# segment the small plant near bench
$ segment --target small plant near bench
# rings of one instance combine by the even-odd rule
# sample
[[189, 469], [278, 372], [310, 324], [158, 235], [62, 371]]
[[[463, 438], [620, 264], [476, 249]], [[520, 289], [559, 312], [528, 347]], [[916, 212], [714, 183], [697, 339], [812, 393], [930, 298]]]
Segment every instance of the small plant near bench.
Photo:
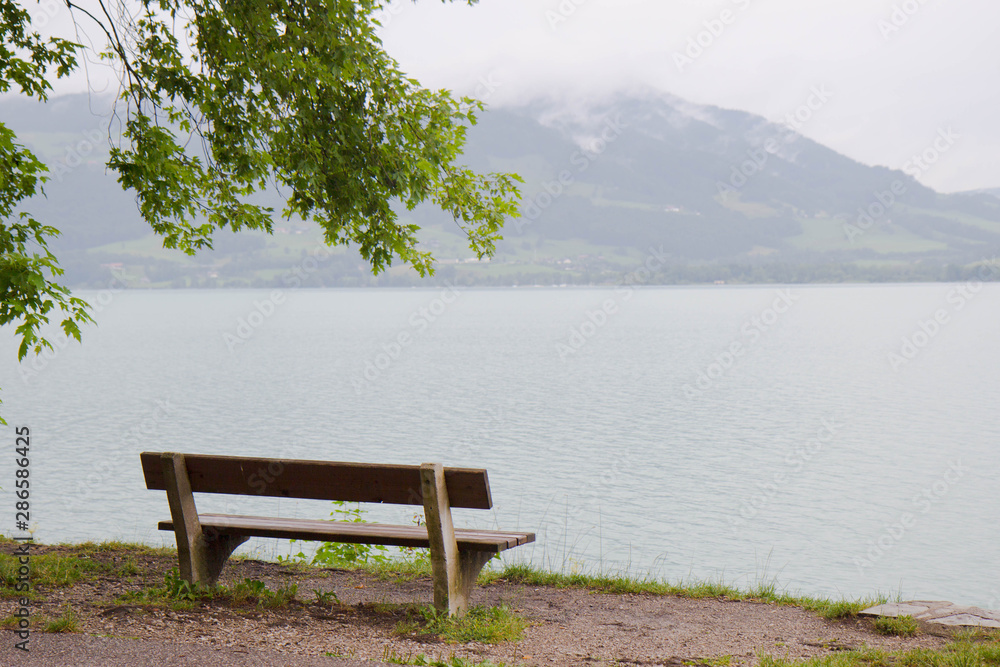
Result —
[[[325, 542], [316, 550], [311, 561], [303, 551], [284, 557], [278, 556], [277, 561], [287, 563], [299, 562], [324, 567], [337, 567], [346, 568], [391, 562], [388, 546], [352, 543]], [[366, 511], [361, 508], [359, 503], [354, 503], [352, 508], [346, 501], [333, 501], [334, 508], [330, 514], [331, 520], [352, 523], [369, 523], [364, 517]], [[426, 550], [420, 549], [401, 547], [401, 552], [420, 552], [429, 565], [429, 556]], [[423, 525], [422, 519], [415, 515], [414, 520], [415, 525]], [[289, 541], [293, 546], [298, 541], [293, 539]]]
[[322, 591], [318, 589], [314, 589], [313, 592], [316, 597], [316, 604], [327, 605], [340, 604], [339, 598], [334, 591]]
[[395, 629], [396, 634], [404, 636], [410, 635], [431, 634], [437, 635], [446, 640], [462, 643], [475, 642], [494, 644], [511, 641], [520, 641], [523, 637], [523, 633], [529, 624], [527, 620], [517, 615], [506, 604], [498, 607], [487, 607], [479, 606], [471, 607], [464, 617], [454, 617], [431, 606], [410, 607], [409, 611], [410, 618], [398, 623]]

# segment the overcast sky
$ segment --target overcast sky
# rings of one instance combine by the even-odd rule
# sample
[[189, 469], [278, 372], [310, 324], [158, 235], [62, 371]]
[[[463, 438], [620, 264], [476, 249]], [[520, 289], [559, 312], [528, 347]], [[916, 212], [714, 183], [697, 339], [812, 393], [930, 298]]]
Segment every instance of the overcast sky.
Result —
[[[1000, 91], [1000, 2], [996, 0], [674, 0], [483, 0], [475, 7], [427, 0], [395, 0], [383, 15], [384, 37], [389, 52], [423, 84], [481, 96], [494, 106], [521, 103], [543, 95], [570, 101], [644, 87], [671, 93], [695, 102], [751, 111], [779, 121], [809, 101], [813, 90], [826, 91], [829, 100], [810, 99], [817, 108], [800, 130], [803, 134], [865, 163], [902, 168], [910, 158], [932, 148], [940, 131], [959, 136], [942, 156], [919, 176], [924, 183], [945, 192], [1000, 186]], [[59, 90], [79, 89], [81, 84], [72, 82]]]
[[491, 105], [515, 103], [540, 95], [606, 94], [632, 86], [649, 86], [695, 102], [751, 111], [777, 121], [807, 102], [812, 87], [825, 87], [831, 98], [801, 127], [801, 133], [865, 163], [901, 168], [913, 156], [932, 146], [939, 130], [950, 128], [961, 137], [920, 179], [943, 192], [1000, 186], [1000, 2], [996, 0], [728, 0], [708, 2], [689, 0], [483, 0], [475, 7], [424, 0], [416, 4], [399, 0], [391, 6], [384, 37], [389, 51], [426, 85], [447, 86], [466, 92], [490, 90], [483, 82], [492, 79]]

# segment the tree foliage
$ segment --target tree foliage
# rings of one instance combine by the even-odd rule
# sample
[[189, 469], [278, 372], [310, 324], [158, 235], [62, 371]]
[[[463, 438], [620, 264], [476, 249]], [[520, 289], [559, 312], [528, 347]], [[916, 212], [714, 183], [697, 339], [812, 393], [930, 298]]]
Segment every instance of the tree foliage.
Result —
[[[253, 202], [253, 194], [275, 187], [284, 196], [283, 216], [315, 220], [322, 227], [327, 244], [354, 244], [377, 274], [398, 258], [425, 276], [433, 271], [433, 257], [418, 247], [417, 226], [401, 224], [391, 204], [401, 202], [410, 209], [428, 200], [451, 214], [480, 258], [492, 254], [505, 218], [517, 215], [518, 176], [510, 174], [478, 174], [458, 163], [467, 129], [483, 106], [470, 98], [455, 99], [447, 90], [431, 91], [405, 75], [384, 49], [375, 31], [386, 0], [144, 0], [129, 6], [122, 0], [65, 1], [78, 27], [102, 33], [109, 47], [100, 55], [119, 69], [121, 84], [118, 113], [125, 121], [121, 140], [112, 143], [108, 165], [124, 188], [134, 192], [140, 212], [167, 247], [190, 253], [212, 246], [213, 233], [223, 228], [271, 230], [274, 210]], [[86, 305], [56, 281], [61, 271], [46, 242], [59, 232], [17, 209], [41, 190], [47, 168], [0, 122], [0, 325], [15, 322], [22, 340], [18, 358], [51, 346], [39, 332], [53, 312], [60, 311], [65, 334], [80, 339], [79, 326], [89, 320]], [[53, 78], [73, 72], [85, 47], [66, 39], [44, 39], [32, 28], [30, 15], [14, 0], [0, 0], [0, 93], [16, 85], [23, 95], [45, 101]]]

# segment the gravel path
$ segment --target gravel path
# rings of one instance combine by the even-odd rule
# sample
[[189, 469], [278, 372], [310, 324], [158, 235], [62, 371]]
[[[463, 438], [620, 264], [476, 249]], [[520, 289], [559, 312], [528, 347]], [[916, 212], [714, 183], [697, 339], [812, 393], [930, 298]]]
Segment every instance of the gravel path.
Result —
[[14, 647], [15, 640], [11, 633], [3, 633], [4, 642], [0, 649], [0, 665], [32, 667], [156, 667], [224, 665], [228, 667], [374, 667], [382, 663], [327, 657], [309, 656], [226, 647], [213, 647], [172, 641], [131, 639], [111, 637], [98, 637], [77, 634], [61, 635], [34, 633], [29, 643], [30, 651], [26, 653]]
[[[348, 667], [422, 655], [447, 659], [452, 656], [511, 665], [682, 665], [730, 657], [730, 665], [756, 665], [761, 654], [798, 659], [866, 646], [893, 649], [943, 646], [948, 640], [946, 633], [924, 633], [912, 638], [887, 637], [873, 632], [871, 619], [828, 621], [804, 609], [759, 603], [666, 596], [602, 594], [584, 590], [529, 586], [503, 581], [476, 589], [471, 603], [492, 606], [505, 604], [530, 623], [521, 641], [496, 644], [449, 643], [434, 634], [399, 634], [399, 622], [413, 617], [406, 605], [429, 603], [433, 596], [430, 579], [382, 580], [362, 572], [338, 570], [296, 570], [273, 563], [237, 559], [227, 565], [222, 582], [230, 585], [248, 578], [265, 582], [270, 590], [297, 585], [296, 601], [277, 610], [213, 600], [187, 610], [122, 602], [121, 594], [162, 584], [164, 573], [176, 564], [172, 557], [156, 554], [121, 554], [90, 551], [73, 557], [104, 560], [108, 573], [85, 578], [68, 587], [42, 591], [31, 612], [42, 618], [57, 618], [69, 604], [79, 617], [80, 634], [48, 635], [35, 626], [29, 657], [14, 649], [15, 635], [9, 630], [0, 633], [0, 665], [319, 665]], [[73, 547], [39, 547], [39, 552], [75, 554]], [[135, 571], [131, 577], [110, 574], [127, 561]], [[340, 603], [320, 602], [315, 592], [334, 592]]]

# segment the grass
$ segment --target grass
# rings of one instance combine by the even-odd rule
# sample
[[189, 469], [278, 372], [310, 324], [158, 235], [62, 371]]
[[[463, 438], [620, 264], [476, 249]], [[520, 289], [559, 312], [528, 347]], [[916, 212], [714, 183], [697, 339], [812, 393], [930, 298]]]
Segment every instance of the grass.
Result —
[[[761, 582], [745, 591], [721, 582], [699, 581], [673, 583], [647, 578], [608, 574], [565, 574], [545, 571], [525, 564], [511, 564], [499, 570], [487, 569], [480, 574], [479, 584], [488, 584], [501, 579], [527, 585], [581, 588], [609, 594], [642, 594], [754, 601], [803, 607], [828, 619], [851, 618], [863, 609], [887, 601], [885, 596], [852, 600], [837, 600], [791, 595], [779, 590], [773, 581]], [[101, 543], [84, 543], [74, 546], [76, 553], [32, 554], [31, 587], [56, 588], [69, 586], [81, 580], [104, 573], [128, 578], [141, 573], [138, 556], [173, 556], [176, 552], [172, 549], [113, 541]], [[250, 604], [273, 608], [287, 605], [296, 596], [293, 589], [268, 590], [261, 582], [246, 580], [230, 588], [220, 587], [214, 590], [193, 590], [175, 575], [168, 575], [165, 586], [131, 594], [131, 601], [189, 603], [212, 599], [225, 600], [237, 605]], [[384, 581], [407, 581], [432, 575], [428, 558], [408, 557], [403, 560], [389, 559], [342, 565], [348, 568], [362, 570]], [[22, 594], [15, 591], [18, 563], [14, 556], [0, 554], [0, 597], [17, 597]], [[299, 561], [281, 563], [294, 570], [323, 572], [322, 568]], [[96, 553], [122, 554], [122, 559], [113, 565], [90, 558]], [[329, 599], [325, 597], [317, 599], [326, 603]]]
[[75, 633], [80, 631], [78, 618], [72, 607], [66, 605], [62, 614], [57, 618], [52, 620], [45, 624], [44, 631], [50, 633]]
[[[18, 570], [20, 566], [17, 555], [0, 554], [0, 598], [26, 597], [37, 600], [37, 588], [49, 589], [69, 587], [81, 580], [92, 579], [101, 574], [111, 574], [123, 577], [134, 576], [140, 573], [137, 556], [167, 556], [177, 554], [173, 549], [149, 547], [145, 545], [115, 541], [99, 543], [88, 542], [72, 545], [57, 545], [73, 552], [62, 552], [38, 553], [34, 551], [30, 554], [30, 578], [31, 590], [27, 595], [16, 590], [19, 579]], [[94, 558], [97, 554], [108, 554], [123, 555], [120, 564], [113, 565]]]
[[383, 662], [391, 664], [408, 665], [414, 665], [422, 667], [506, 667], [506, 663], [494, 663], [488, 660], [482, 662], [478, 662], [452, 655], [448, 658], [430, 658], [423, 654], [402, 656], [396, 653], [390, 647], [386, 647], [381, 658]]
[[[12, 614], [0, 619], [0, 627], [12, 629], [18, 629], [22, 619]], [[33, 628], [37, 623], [38, 619], [38, 615], [29, 615], [29, 623]]]
[[506, 605], [497, 607], [488, 607], [478, 606], [470, 608], [467, 614], [460, 618], [450, 616], [445, 612], [440, 612], [430, 605], [411, 608], [411, 618], [398, 623], [395, 630], [398, 635], [431, 634], [437, 635], [447, 641], [462, 643], [475, 642], [494, 644], [520, 641], [528, 624], [525, 619], [517, 615]]
[[[632, 594], [671, 595], [690, 598], [718, 598], [741, 601], [754, 601], [801, 607], [832, 620], [853, 617], [865, 608], [887, 602], [887, 597], [864, 598], [853, 600], [837, 600], [791, 595], [779, 591], [773, 581], [760, 583], [748, 590], [742, 590], [721, 582], [700, 581], [676, 584], [653, 579], [614, 575], [565, 574], [544, 571], [523, 564], [509, 565], [498, 573], [484, 573], [487, 580], [503, 579], [512, 582], [538, 586], [552, 586], [560, 588], [578, 588], [613, 594]], [[480, 582], [485, 583], [481, 575]]]
[[[745, 591], [719, 581], [670, 582], [621, 574], [552, 573], [520, 563], [501, 568], [484, 570], [479, 579], [481, 585], [503, 580], [526, 585], [584, 589], [598, 593], [617, 594], [671, 595], [692, 598], [716, 598], [797, 606], [829, 619], [854, 618], [863, 608], [888, 601], [886, 597], [851, 600], [837, 600], [791, 595], [779, 589], [773, 580], [762, 580]], [[942, 648], [893, 651], [862, 649], [798, 661], [761, 655], [760, 667], [1000, 667], [1000, 630], [970, 629], [956, 632], [952, 643]], [[142, 556], [174, 556], [176, 551], [118, 542], [61, 546], [74, 550], [32, 554], [32, 585], [46, 588], [66, 587], [99, 575], [126, 577], [143, 574]], [[462, 619], [451, 618], [429, 606], [406, 606], [406, 618], [395, 627], [398, 634], [434, 634], [449, 642], [503, 643], [520, 641], [529, 623], [508, 607], [475, 607]], [[282, 608], [296, 600], [296, 586], [269, 590], [263, 582], [247, 579], [233, 585], [206, 589], [189, 585], [173, 570], [164, 577], [164, 585], [126, 596], [125, 600], [192, 608], [205, 601], [220, 601], [236, 606], [254, 605], [259, 608]], [[384, 580], [407, 580], [431, 574], [428, 562], [416, 558], [403, 561], [372, 562], [352, 566]], [[461, 657], [400, 656], [390, 652], [382, 660], [398, 664], [456, 667], [501, 667], [490, 662], [477, 663]], [[58, 618], [32, 617], [32, 626], [51, 632], [78, 632], [81, 624], [74, 610], [67, 606]], [[902, 637], [912, 636], [919, 630], [912, 617], [880, 618], [872, 622], [875, 631]], [[17, 579], [17, 559], [0, 553], [0, 595], [10, 597]], [[694, 664], [724, 667], [732, 662], [730, 655], [690, 661]], [[291, 569], [321, 575], [325, 569], [300, 563], [282, 563]], [[334, 593], [313, 590], [316, 603], [339, 604]], [[14, 627], [19, 620], [12, 616], [0, 620], [0, 626]], [[400, 610], [398, 605], [386, 606], [385, 612]], [[104, 553], [100, 561], [94, 555]]]
[[[52, 588], [62, 588], [70, 586], [83, 578], [88, 578], [107, 569], [100, 564], [82, 555], [72, 554], [49, 553], [51, 554], [32, 554], [30, 560], [30, 582], [32, 591], [27, 597], [35, 599], [37, 587]], [[25, 597], [25, 594], [16, 590], [19, 579], [18, 570], [20, 566], [17, 555], [0, 554], [0, 598]]]
[[124, 595], [118, 600], [125, 603], [168, 604], [175, 609], [190, 609], [203, 602], [220, 601], [236, 606], [254, 605], [261, 608], [274, 609], [287, 607], [295, 599], [297, 592], [297, 585], [282, 587], [275, 590], [269, 590], [264, 582], [248, 578], [230, 587], [223, 585], [208, 587], [193, 585], [181, 578], [176, 567], [164, 575], [164, 585]]
[[835, 654], [802, 660], [791, 660], [763, 655], [759, 658], [759, 667], [968, 667], [983, 667], [1000, 666], [1000, 640], [994, 638], [984, 642], [958, 640], [940, 649], [916, 649], [905, 651], [886, 651], [873, 649], [839, 652]]
[[897, 617], [880, 617], [876, 618], [873, 624], [874, 629], [880, 634], [907, 637], [915, 636], [919, 631], [919, 624], [912, 616], [906, 615], [902, 615]]
[[973, 643], [987, 641], [992, 641], [1000, 644], [1000, 629], [978, 628], [964, 628], [955, 632], [953, 636], [956, 641]]
[[732, 655], [725, 655], [715, 658], [695, 659], [682, 661], [684, 665], [689, 665], [693, 667], [728, 667], [732, 662]]
[[391, 560], [375, 562], [348, 564], [338, 564], [338, 568], [362, 570], [382, 581], [393, 581], [398, 582], [411, 581], [417, 578], [432, 576], [431, 567], [429, 559], [410, 559], [406, 560]]

